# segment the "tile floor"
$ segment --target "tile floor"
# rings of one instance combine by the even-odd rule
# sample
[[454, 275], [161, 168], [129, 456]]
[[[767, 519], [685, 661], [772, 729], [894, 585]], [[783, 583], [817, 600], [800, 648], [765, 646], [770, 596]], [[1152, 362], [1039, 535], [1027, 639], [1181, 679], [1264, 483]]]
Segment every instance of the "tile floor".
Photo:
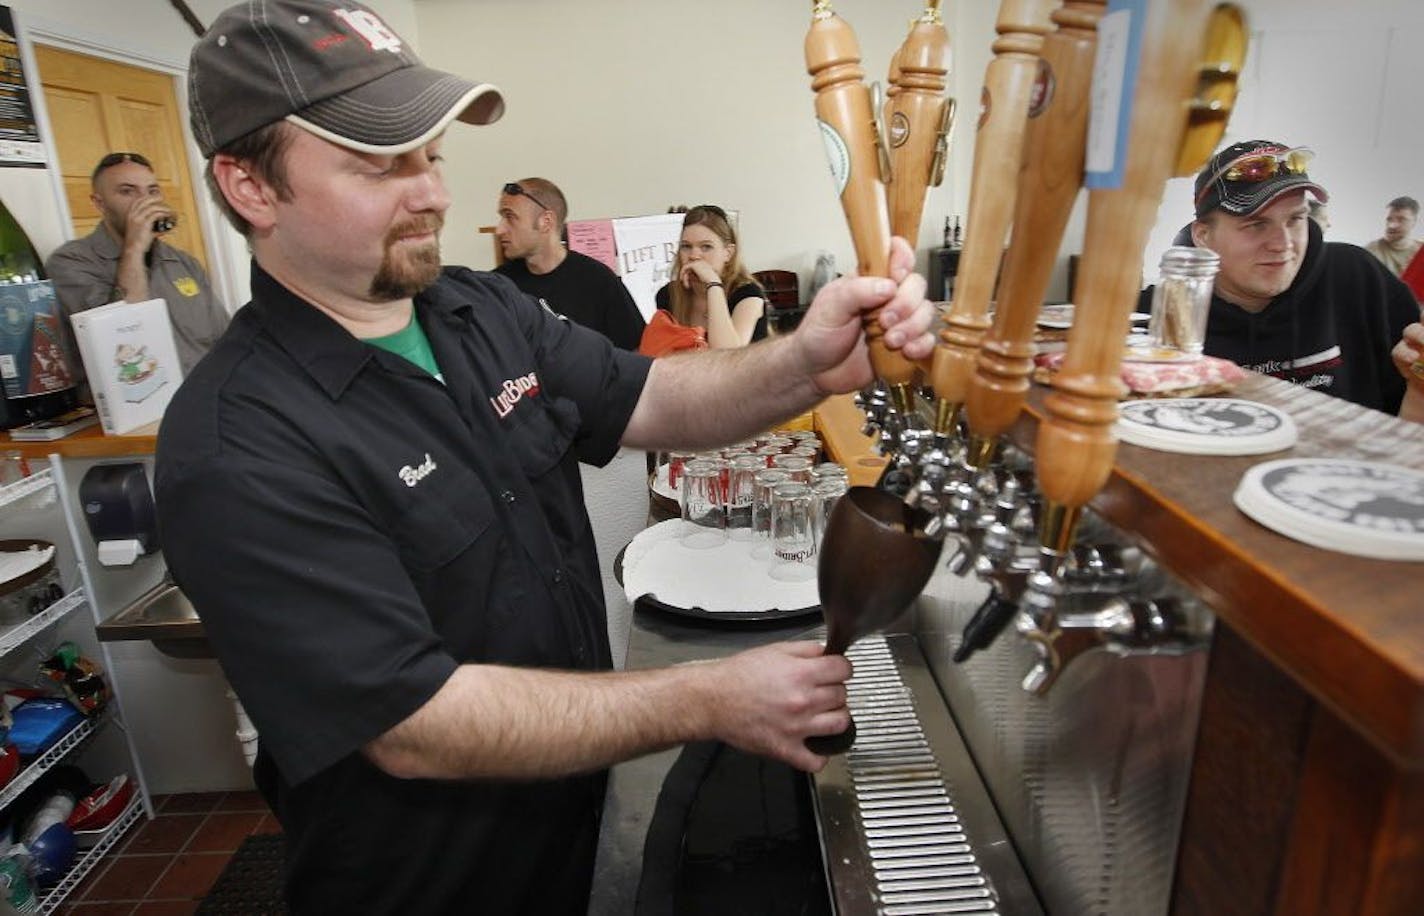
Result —
[[250, 834], [280, 833], [278, 824], [256, 791], [167, 795], [154, 797], [155, 819], [141, 819], [71, 894], [57, 912], [79, 916], [174, 916], [193, 913], [243, 839]]

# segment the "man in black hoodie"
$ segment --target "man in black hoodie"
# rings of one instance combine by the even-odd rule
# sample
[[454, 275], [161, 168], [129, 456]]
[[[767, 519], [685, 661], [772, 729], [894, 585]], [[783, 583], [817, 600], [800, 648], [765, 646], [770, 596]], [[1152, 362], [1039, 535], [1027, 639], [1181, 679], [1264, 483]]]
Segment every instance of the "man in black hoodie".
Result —
[[[1409, 290], [1364, 249], [1348, 244], [1324, 241], [1319, 227], [1309, 218], [1307, 191], [1323, 202], [1329, 195], [1305, 173], [1310, 151], [1260, 140], [1235, 144], [1214, 155], [1196, 179], [1195, 218], [1177, 242], [1214, 250], [1222, 259], [1211, 302], [1204, 349], [1207, 354], [1229, 359], [1245, 367], [1388, 413], [1412, 416], [1424, 405], [1424, 379], [1399, 368], [1391, 351], [1402, 338], [1406, 327], [1420, 320], [1420, 310]], [[1150, 310], [1152, 287], [1142, 293], [1140, 309]], [[1404, 405], [1407, 388], [1414, 403]]]

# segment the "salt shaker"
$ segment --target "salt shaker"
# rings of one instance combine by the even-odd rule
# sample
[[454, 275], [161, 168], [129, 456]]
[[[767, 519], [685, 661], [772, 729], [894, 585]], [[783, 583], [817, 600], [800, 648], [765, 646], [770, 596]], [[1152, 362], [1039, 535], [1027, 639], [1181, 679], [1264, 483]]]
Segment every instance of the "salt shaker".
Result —
[[1148, 333], [1153, 346], [1181, 351], [1193, 355], [1201, 355], [1214, 280], [1221, 260], [1216, 253], [1203, 248], [1177, 246], [1167, 249], [1160, 261], [1160, 276], [1154, 292]]

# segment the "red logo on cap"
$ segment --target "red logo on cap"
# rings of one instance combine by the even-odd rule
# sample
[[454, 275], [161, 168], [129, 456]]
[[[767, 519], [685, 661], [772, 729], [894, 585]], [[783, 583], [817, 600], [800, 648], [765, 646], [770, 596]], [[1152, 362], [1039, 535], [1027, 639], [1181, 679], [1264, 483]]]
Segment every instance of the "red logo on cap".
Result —
[[346, 23], [375, 51], [389, 51], [397, 54], [401, 52], [402, 39], [380, 20], [375, 14], [368, 10], [350, 10], [340, 9], [333, 11], [334, 15]]

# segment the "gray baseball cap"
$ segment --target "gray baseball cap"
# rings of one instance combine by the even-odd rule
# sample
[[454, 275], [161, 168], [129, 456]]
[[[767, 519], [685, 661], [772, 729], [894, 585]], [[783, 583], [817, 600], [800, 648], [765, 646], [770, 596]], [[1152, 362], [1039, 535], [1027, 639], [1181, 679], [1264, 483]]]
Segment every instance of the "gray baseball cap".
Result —
[[356, 151], [394, 155], [417, 148], [432, 139], [456, 119], [473, 124], [489, 124], [503, 115], [504, 103], [498, 88], [426, 67], [400, 37], [367, 7], [349, 0], [249, 0], [223, 11], [195, 46], [190, 56], [189, 102], [192, 130], [205, 157], [259, 128], [284, 119], [334, 143]]

